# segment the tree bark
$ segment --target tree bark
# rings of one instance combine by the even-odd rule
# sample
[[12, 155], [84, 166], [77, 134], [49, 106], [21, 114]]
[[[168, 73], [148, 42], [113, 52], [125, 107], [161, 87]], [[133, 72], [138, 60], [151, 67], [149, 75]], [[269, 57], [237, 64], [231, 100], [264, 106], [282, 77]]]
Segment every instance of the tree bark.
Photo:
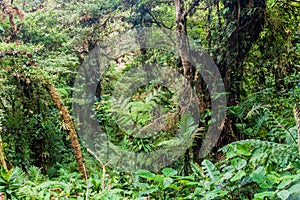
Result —
[[8, 2], [4, 1], [0, 1], [0, 7], [4, 15], [8, 16], [10, 24], [10, 39], [9, 37], [10, 42], [16, 42], [18, 41], [18, 37], [17, 36], [21, 29], [22, 25], [23, 24], [18, 24], [18, 26], [15, 22], [15, 15], [17, 15], [22, 23], [24, 15], [23, 13], [18, 7], [14, 6], [13, 5], [13, 1]]
[[[188, 85], [193, 86], [195, 75], [195, 69], [189, 61], [190, 52], [187, 34], [187, 16], [191, 11], [192, 13], [193, 8], [199, 4], [198, 0], [191, 4], [189, 8], [185, 9], [185, 7], [184, 0], [174, 0], [176, 21], [176, 35], [177, 45], [179, 50], [179, 54], [181, 62], [183, 69], [183, 74], [186, 80], [185, 83], [185, 87], [189, 88]], [[190, 157], [190, 151], [188, 148], [185, 153], [184, 160], [184, 172], [185, 174], [189, 174], [190, 168], [190, 163], [189, 165]], [[182, 109], [182, 105], [179, 105], [181, 109]]]
[[[264, 25], [265, 20], [266, 0], [223, 0], [224, 7], [229, 9], [225, 17], [225, 28], [222, 35], [223, 39], [219, 39], [223, 45], [214, 53], [214, 59], [217, 64], [219, 70], [224, 81], [226, 92], [228, 93], [227, 100], [227, 106], [230, 107], [240, 104], [241, 85], [243, 74], [243, 62], [250, 50], [252, 45], [259, 37]], [[224, 128], [215, 149], [216, 152], [221, 147], [235, 140], [239, 140], [243, 138], [243, 135], [238, 133], [238, 131], [235, 125], [237, 122], [237, 118], [232, 115], [227, 115]], [[221, 57], [218, 61], [217, 57]]]
[[0, 158], [2, 167], [7, 171], [8, 171], [8, 170], [5, 159], [5, 154], [3, 145], [2, 140], [1, 133], [1, 129], [0, 131]]
[[56, 107], [59, 112], [65, 126], [65, 128], [70, 138], [71, 146], [72, 150], [77, 162], [80, 173], [82, 174], [85, 179], [87, 179], [87, 173], [85, 165], [83, 161], [83, 157], [75, 127], [67, 108], [66, 107], [61, 100], [60, 96], [59, 95], [54, 86], [50, 84], [50, 85], [47, 86], [47, 90], [56, 106]]
[[[225, 28], [219, 39], [221, 47], [214, 52], [214, 60], [218, 67], [224, 82], [226, 91], [228, 93], [227, 100], [227, 106], [232, 106], [237, 105], [240, 101], [241, 84], [243, 73], [243, 61], [247, 55], [252, 45], [258, 38], [264, 24], [266, 4], [265, 0], [221, 0], [225, 8], [228, 8], [228, 12], [225, 16]], [[204, 113], [210, 106], [210, 100], [206, 85], [201, 75], [196, 81], [195, 78], [195, 68], [188, 62], [189, 58], [189, 48], [187, 38], [187, 32], [186, 28], [187, 24], [187, 15], [193, 14], [195, 8], [200, 2], [196, 0], [189, 7], [185, 9], [184, 0], [174, 0], [176, 16], [176, 27], [177, 41], [184, 74], [185, 77], [196, 90], [196, 93], [199, 99], [199, 107], [200, 113]], [[215, 151], [232, 141], [243, 138], [241, 134], [237, 135], [237, 130], [234, 125], [238, 120], [233, 116], [228, 115], [226, 118], [225, 125], [220, 138], [215, 148]], [[196, 138], [193, 150], [194, 160], [199, 163], [201, 161], [199, 157], [202, 140], [202, 138]], [[217, 59], [219, 57], [222, 59]]]

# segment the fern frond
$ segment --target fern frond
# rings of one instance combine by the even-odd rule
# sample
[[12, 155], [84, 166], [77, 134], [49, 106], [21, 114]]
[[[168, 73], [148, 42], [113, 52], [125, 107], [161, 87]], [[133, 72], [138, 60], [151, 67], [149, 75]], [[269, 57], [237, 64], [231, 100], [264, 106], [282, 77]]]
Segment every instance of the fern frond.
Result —
[[297, 153], [297, 145], [293, 144], [283, 144], [272, 142], [257, 140], [251, 139], [249, 140], [245, 140], [232, 143], [222, 148], [222, 150], [228, 157], [227, 159], [240, 156], [245, 156], [249, 158], [249, 163], [253, 165], [254, 167], [258, 165], [273, 166], [277, 167], [279, 169], [283, 169], [288, 166], [292, 163], [297, 165], [300, 164], [300, 157]]
[[37, 191], [38, 190], [42, 190], [46, 188], [49, 188], [50, 186], [61, 187], [65, 188], [69, 185], [67, 184], [62, 182], [56, 181], [47, 181], [45, 182], [44, 182], [36, 186]]
[[264, 121], [265, 123], [266, 119], [267, 119], [265, 115], [262, 116], [260, 116], [256, 119], [255, 120], [256, 123], [253, 129], [254, 133], [253, 131], [253, 134], [257, 134], [261, 128]]
[[41, 169], [35, 166], [31, 166], [27, 171], [28, 176], [29, 174], [30, 179], [36, 183], [42, 179], [43, 177], [43, 175], [41, 173]]
[[178, 131], [180, 136], [169, 140], [166, 140], [161, 142], [156, 146], [162, 146], [173, 147], [182, 145], [184, 142], [185, 146], [184, 144], [185, 147], [187, 142], [188, 143], [192, 144], [192, 137], [194, 132], [196, 131], [197, 125], [195, 125], [193, 117], [189, 114], [187, 113], [182, 116], [180, 121], [179, 123], [179, 127]]
[[27, 177], [26, 173], [21, 169], [22, 168], [17, 167], [15, 168], [14, 168], [10, 176], [10, 179], [15, 179], [19, 182], [21, 182], [25, 181], [25, 180]]
[[248, 117], [253, 117], [259, 114], [259, 110], [269, 108], [267, 107], [271, 107], [268, 105], [256, 104], [254, 105], [253, 105], [251, 109], [247, 114], [245, 118], [246, 119], [250, 118]]
[[188, 113], [185, 113], [181, 118], [179, 125], [179, 130], [178, 130], [180, 135], [184, 135], [184, 138], [190, 138], [190, 137], [193, 133], [197, 127], [195, 124], [193, 117]]

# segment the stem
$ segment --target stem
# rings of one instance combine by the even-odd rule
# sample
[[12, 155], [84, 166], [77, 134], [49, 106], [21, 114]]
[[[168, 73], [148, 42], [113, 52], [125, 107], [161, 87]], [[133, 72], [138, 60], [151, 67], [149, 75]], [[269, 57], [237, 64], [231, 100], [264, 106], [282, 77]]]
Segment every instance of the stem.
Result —
[[296, 121], [296, 125], [298, 134], [298, 144], [299, 156], [300, 154], [300, 125], [299, 110], [298, 104], [296, 101], [294, 108], [294, 116]]

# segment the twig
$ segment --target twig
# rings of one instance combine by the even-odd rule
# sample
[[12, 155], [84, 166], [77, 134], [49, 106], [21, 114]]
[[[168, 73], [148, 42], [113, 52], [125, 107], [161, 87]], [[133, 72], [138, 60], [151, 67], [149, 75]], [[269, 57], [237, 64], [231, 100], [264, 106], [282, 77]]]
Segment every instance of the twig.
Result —
[[106, 168], [113, 159], [109, 161], [108, 161], [105, 165], [102, 161], [96, 154], [96, 153], [91, 150], [92, 149], [87, 148], [87, 151], [99, 161], [102, 168], [102, 177], [101, 188], [102, 192], [104, 191], [105, 187], [105, 182]]
[[83, 167], [84, 173], [86, 184], [86, 200], [87, 200], [89, 195], [88, 196], [89, 192], [88, 181], [88, 177], [85, 165], [84, 164], [84, 169]]

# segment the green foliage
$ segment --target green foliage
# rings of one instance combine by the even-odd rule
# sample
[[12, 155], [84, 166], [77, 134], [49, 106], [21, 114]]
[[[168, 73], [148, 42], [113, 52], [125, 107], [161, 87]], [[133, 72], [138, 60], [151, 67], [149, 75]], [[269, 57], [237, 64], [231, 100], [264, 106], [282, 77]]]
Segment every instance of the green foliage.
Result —
[[295, 169], [299, 168], [299, 156], [297, 153], [297, 144], [279, 144], [277, 143], [258, 140], [245, 140], [243, 141], [236, 142], [228, 145], [222, 149], [226, 154], [228, 158], [233, 158], [242, 155], [250, 158], [248, 165], [254, 168], [260, 165], [264, 165], [265, 167], [270, 169], [270, 171], [274, 171], [286, 169]]
[[1, 171], [0, 184], [0, 192], [2, 192], [4, 193], [6, 198], [9, 199], [17, 199], [16, 196], [17, 191], [23, 186], [26, 176], [24, 172], [19, 168], [14, 168], [10, 169], [7, 173], [2, 167]]
[[60, 126], [60, 120], [57, 112], [49, 98], [48, 94], [43, 85], [46, 81], [43, 71], [35, 65], [34, 60], [31, 56], [35, 56], [41, 47], [30, 45], [26, 46], [24, 45], [6, 44], [1, 47], [1, 82], [2, 82], [0, 95], [1, 99], [1, 109], [5, 110], [3, 115], [4, 119], [2, 123], [2, 137], [6, 144], [5, 151], [8, 158], [15, 166], [21, 166], [25, 169], [34, 164], [44, 168], [44, 172], [49, 169], [53, 160], [60, 160], [64, 159], [64, 155], [68, 155], [69, 152], [63, 147], [65, 138], [62, 133], [62, 129]]
[[[300, 88], [295, 80], [293, 81], [297, 84], [290, 89], [283, 89], [279, 94], [279, 96], [274, 93], [272, 88], [268, 88], [250, 95], [240, 104], [234, 107], [229, 108], [229, 113], [236, 116], [239, 120], [236, 125], [239, 130], [245, 134], [247, 138], [258, 138], [263, 140], [267, 140], [282, 143], [295, 143], [297, 138], [295, 135], [295, 122], [294, 117], [292, 112], [294, 103], [299, 99], [300, 92]], [[266, 95], [270, 98], [265, 98]], [[292, 75], [291, 78], [295, 78]]]
[[[7, 199], [82, 199], [120, 199], [270, 199], [290, 200], [299, 198], [300, 178], [300, 166], [297, 143], [297, 132], [292, 110], [294, 103], [300, 100], [299, 69], [300, 64], [299, 27], [299, 2], [268, 0], [267, 19], [258, 41], [254, 44], [245, 62], [241, 66], [243, 77], [240, 84], [242, 97], [239, 104], [228, 109], [228, 114], [237, 118], [235, 133], [241, 132], [246, 140], [234, 142], [221, 149], [226, 156], [224, 160], [203, 160], [201, 165], [185, 160], [185, 166], [190, 162], [191, 174], [182, 175], [183, 156], [166, 168], [156, 171], [139, 170], [134, 173], [113, 171], [113, 166], [106, 166], [106, 174], [102, 175], [100, 168], [93, 158], [84, 155], [89, 173], [89, 178], [86, 183], [77, 172], [77, 167], [69, 147], [69, 139], [66, 135], [58, 114], [43, 85], [49, 82], [54, 84], [66, 105], [71, 107], [73, 87], [76, 72], [89, 52], [104, 41], [132, 27], [146, 27], [151, 26], [166, 27], [173, 30], [175, 18], [173, 1], [123, 1], [115, 0], [63, 1], [50, 1], [18, 1], [14, 3], [26, 11], [17, 43], [6, 43], [10, 30], [9, 20], [0, 15], [0, 130], [8, 167], [16, 166], [7, 172], [2, 169], [0, 176], [0, 192], [4, 193]], [[101, 91], [97, 94], [94, 108], [96, 116], [109, 141], [131, 152], [148, 153], [154, 152], [162, 147], [166, 148], [187, 151], [179, 147], [191, 147], [198, 131], [197, 123], [187, 112], [178, 119], [174, 114], [178, 105], [174, 89], [165, 87], [160, 84], [161, 78], [155, 77], [147, 86], [140, 73], [127, 76], [137, 66], [156, 63], [162, 66], [182, 70], [174, 52], [162, 50], [148, 49], [144, 52], [131, 52], [120, 59], [122, 67], [114, 63], [101, 75]], [[225, 40], [231, 37], [236, 29], [236, 19], [229, 21], [236, 8], [224, 6], [228, 1], [202, 1], [187, 17], [187, 33], [208, 52], [214, 53], [216, 64], [232, 58], [230, 50], [224, 55], [215, 49], [222, 51]], [[133, 81], [143, 86], [139, 88], [130, 96], [113, 99], [117, 89], [128, 91]], [[238, 17], [241, 23], [257, 10], [249, 8], [241, 9]], [[165, 121], [166, 129], [158, 132], [151, 129], [157, 127], [154, 120], [159, 116], [161, 121]], [[209, 124], [211, 112], [208, 110], [201, 114], [201, 123]], [[156, 158], [145, 157], [141, 166], [153, 165]], [[145, 137], [140, 130], [148, 131], [152, 133]], [[95, 138], [95, 143], [99, 146], [101, 138]], [[187, 8], [193, 1], [185, 1]], [[178, 153], [170, 151], [169, 156]], [[242, 40], [239, 46], [246, 45]], [[174, 137], [178, 131], [180, 137]], [[17, 25], [21, 22], [16, 18]], [[25, 174], [21, 169], [27, 169]]]

